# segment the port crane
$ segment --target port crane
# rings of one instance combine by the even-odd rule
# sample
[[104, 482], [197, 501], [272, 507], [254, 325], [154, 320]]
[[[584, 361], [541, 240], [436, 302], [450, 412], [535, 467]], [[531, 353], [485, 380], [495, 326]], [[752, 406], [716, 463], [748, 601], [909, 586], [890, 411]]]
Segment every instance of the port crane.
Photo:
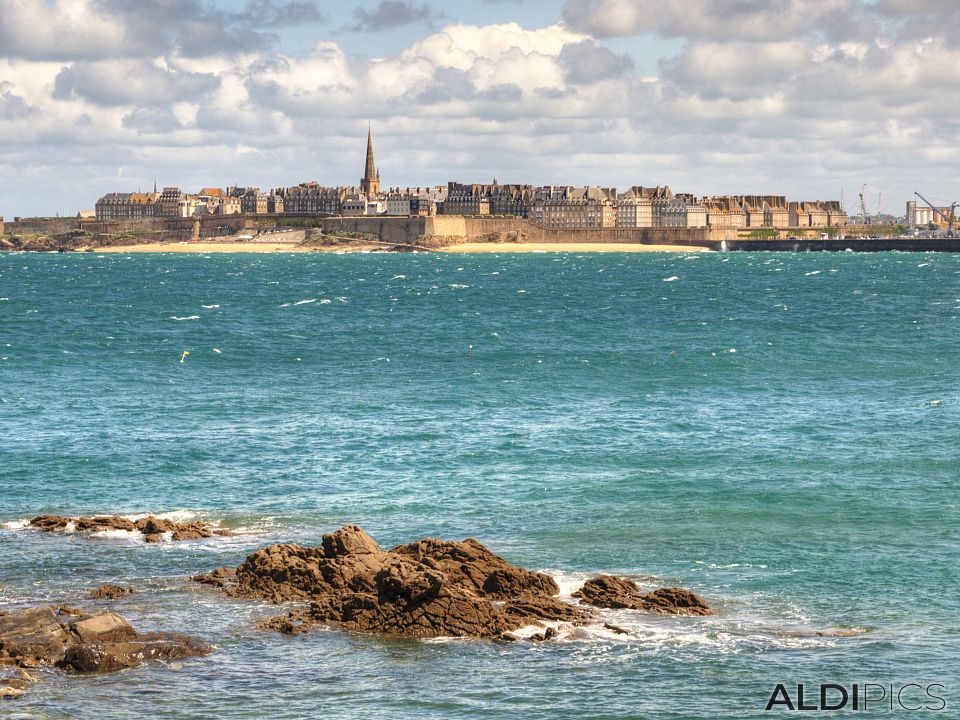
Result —
[[948, 225], [947, 234], [952, 237], [954, 234], [954, 226], [956, 214], [956, 208], [958, 204], [956, 201], [951, 204], [949, 213], [949, 217], [918, 192], [915, 191], [914, 195], [921, 200], [937, 215]]

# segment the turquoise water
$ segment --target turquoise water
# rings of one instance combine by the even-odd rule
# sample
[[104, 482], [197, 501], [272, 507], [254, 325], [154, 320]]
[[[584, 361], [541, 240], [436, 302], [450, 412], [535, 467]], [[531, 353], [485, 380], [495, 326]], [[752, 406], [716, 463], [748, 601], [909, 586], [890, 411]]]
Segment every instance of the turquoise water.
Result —
[[[960, 577], [960, 256], [912, 254], [677, 254], [397, 255], [0, 255], [0, 608], [57, 600], [94, 608], [85, 591], [107, 581], [134, 585], [143, 591], [113, 605], [144, 629], [182, 629], [214, 642], [219, 650], [207, 658], [91, 678], [47, 677], [26, 696], [1, 708], [24, 717], [293, 718], [760, 717], [775, 683], [944, 683], [948, 716], [960, 717]], [[631, 574], [645, 585], [683, 585], [705, 596], [720, 612], [712, 618], [649, 618], [607, 610], [603, 618], [629, 628], [630, 636], [615, 636], [598, 626], [566, 631], [558, 642], [539, 645], [462, 641], [392, 641], [329, 630], [290, 639], [254, 627], [277, 608], [229, 601], [187, 579], [193, 573], [240, 561], [253, 548], [280, 541], [314, 543], [344, 522], [358, 522], [386, 547], [426, 535], [477, 538], [515, 563], [555, 574], [567, 594], [590, 573]], [[241, 534], [212, 541], [148, 546], [134, 539], [48, 535], [21, 528], [21, 520], [42, 513], [151, 513], [219, 521]]]

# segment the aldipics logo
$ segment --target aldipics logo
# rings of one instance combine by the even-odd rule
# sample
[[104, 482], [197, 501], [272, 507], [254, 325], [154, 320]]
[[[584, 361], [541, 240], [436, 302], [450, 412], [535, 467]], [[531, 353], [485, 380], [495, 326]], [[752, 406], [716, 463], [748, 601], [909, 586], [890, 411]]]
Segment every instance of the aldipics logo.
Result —
[[906, 683], [902, 684], [858, 683], [847, 685], [832, 683], [822, 683], [817, 686], [808, 687], [803, 684], [797, 684], [795, 694], [791, 694], [792, 686], [781, 683], [776, 685], [766, 705], [765, 711], [779, 710], [790, 711], [834, 711], [843, 710], [866, 711], [942, 711], [946, 709], [945, 686], [938, 683]]

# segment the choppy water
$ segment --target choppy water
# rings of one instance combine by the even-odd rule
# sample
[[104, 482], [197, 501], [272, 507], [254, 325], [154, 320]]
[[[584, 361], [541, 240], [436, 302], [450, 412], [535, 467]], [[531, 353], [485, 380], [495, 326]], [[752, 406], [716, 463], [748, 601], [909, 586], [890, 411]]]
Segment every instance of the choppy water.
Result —
[[[57, 600], [94, 608], [85, 590], [107, 581], [134, 585], [143, 591], [114, 605], [143, 629], [185, 629], [218, 645], [212, 657], [99, 677], [72, 679], [50, 674], [25, 697], [0, 709], [23, 717], [292, 718], [760, 717], [775, 683], [943, 682], [950, 712], [960, 713], [960, 577], [960, 256], [809, 254], [277, 255], [0, 255], [0, 524], [0, 608]], [[254, 629], [275, 608], [226, 600], [186, 579], [196, 572], [238, 562], [254, 547], [285, 540], [310, 543], [346, 521], [360, 523], [385, 546], [428, 535], [477, 538], [515, 563], [552, 572], [568, 592], [592, 572], [631, 574], [647, 585], [685, 585], [704, 595], [720, 612], [712, 618], [639, 618], [611, 611], [604, 617], [632, 630], [628, 637], [586, 627], [549, 644], [391, 641], [334, 631], [290, 638]], [[17, 521], [42, 513], [167, 513], [216, 520], [245, 534], [212, 541], [149, 545], [127, 538], [52, 536], [20, 528]], [[852, 637], [817, 636], [817, 630], [863, 629]]]

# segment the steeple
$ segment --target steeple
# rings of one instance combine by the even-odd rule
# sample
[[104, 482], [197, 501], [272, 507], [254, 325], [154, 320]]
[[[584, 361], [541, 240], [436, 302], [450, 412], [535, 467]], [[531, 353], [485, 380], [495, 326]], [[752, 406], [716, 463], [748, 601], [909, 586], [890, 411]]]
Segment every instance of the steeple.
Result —
[[360, 184], [363, 192], [368, 195], [377, 195], [380, 191], [380, 177], [375, 165], [372, 142], [372, 130], [368, 123], [368, 132], [366, 156], [365, 172]]

